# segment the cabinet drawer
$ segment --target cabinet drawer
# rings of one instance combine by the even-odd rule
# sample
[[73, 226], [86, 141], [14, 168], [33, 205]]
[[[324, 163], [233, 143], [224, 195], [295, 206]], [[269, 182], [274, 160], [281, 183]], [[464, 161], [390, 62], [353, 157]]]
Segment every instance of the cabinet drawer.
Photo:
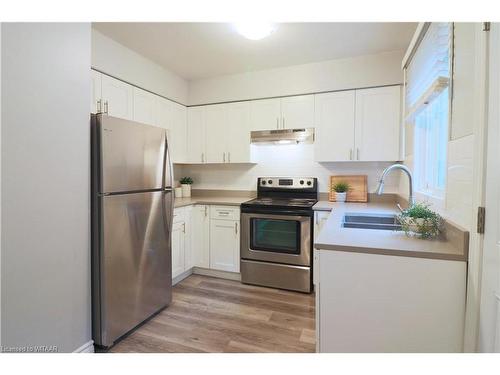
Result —
[[185, 212], [184, 208], [175, 208], [173, 212], [173, 223], [177, 223], [185, 221]]
[[239, 207], [229, 206], [211, 206], [210, 211], [210, 217], [213, 219], [232, 220], [239, 221], [240, 219], [240, 211]]

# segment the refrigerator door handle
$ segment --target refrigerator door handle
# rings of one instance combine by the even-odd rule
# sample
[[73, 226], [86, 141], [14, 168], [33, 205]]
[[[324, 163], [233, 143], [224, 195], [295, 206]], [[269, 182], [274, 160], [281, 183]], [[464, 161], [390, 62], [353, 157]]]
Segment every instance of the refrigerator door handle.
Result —
[[170, 156], [168, 141], [167, 132], [166, 130], [164, 134], [165, 140], [164, 150], [163, 171], [163, 187], [164, 189], [171, 188], [173, 184], [173, 168], [171, 160], [171, 154]]

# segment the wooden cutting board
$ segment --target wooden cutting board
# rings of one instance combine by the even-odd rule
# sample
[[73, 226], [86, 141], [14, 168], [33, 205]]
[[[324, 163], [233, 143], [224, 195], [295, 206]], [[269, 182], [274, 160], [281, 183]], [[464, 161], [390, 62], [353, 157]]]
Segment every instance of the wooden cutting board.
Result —
[[335, 184], [342, 181], [347, 183], [350, 185], [350, 189], [347, 193], [346, 200], [348, 202], [368, 202], [367, 181], [367, 175], [338, 175], [336, 176], [330, 176], [329, 201], [335, 201], [335, 192], [331, 189]]

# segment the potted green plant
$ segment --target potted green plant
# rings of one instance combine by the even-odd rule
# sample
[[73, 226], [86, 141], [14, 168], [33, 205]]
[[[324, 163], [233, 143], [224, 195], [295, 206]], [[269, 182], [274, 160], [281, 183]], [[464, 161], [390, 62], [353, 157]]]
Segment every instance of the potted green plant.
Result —
[[340, 181], [335, 184], [332, 188], [335, 193], [335, 198], [336, 202], [345, 202], [347, 193], [350, 189], [350, 185], [346, 182], [342, 181]]
[[190, 177], [184, 177], [180, 179], [180, 182], [182, 190], [182, 197], [191, 197], [191, 186], [193, 183], [193, 179]]
[[409, 236], [413, 236], [424, 239], [428, 239], [433, 238], [439, 235], [442, 225], [442, 219], [440, 215], [430, 209], [428, 203], [417, 203], [405, 210], [398, 216], [398, 220], [401, 225], [403, 231]]

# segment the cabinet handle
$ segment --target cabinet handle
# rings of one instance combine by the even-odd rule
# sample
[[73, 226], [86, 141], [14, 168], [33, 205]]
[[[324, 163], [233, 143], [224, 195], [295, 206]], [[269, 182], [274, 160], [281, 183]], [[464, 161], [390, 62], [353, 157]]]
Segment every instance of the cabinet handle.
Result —
[[352, 160], [353, 158], [353, 151], [351, 148], [349, 151], [349, 160]]
[[279, 117], [277, 117], [276, 120], [276, 125], [277, 123], [276, 128], [279, 129]]
[[228, 152], [228, 162], [230, 163], [231, 162], [230, 157], [230, 152]]
[[360, 152], [359, 148], [356, 148], [357, 156], [357, 160], [360, 160]]
[[218, 213], [221, 215], [227, 215], [230, 213], [227, 211], [219, 211]]
[[205, 211], [204, 209], [205, 213], [205, 217], [207, 217], [207, 212], [208, 206], [205, 206]]
[[96, 113], [101, 113], [102, 111], [102, 101], [100, 98], [98, 101], [97, 99], [96, 109]]
[[225, 164], [226, 161], [225, 152], [223, 152], [223, 161]]
[[108, 114], [108, 101], [106, 101], [108, 100], [104, 101], [104, 113]]
[[183, 233], [186, 233], [186, 225], [187, 224], [183, 223]]
[[235, 223], [235, 233], [237, 236], [238, 232], [238, 223]]

